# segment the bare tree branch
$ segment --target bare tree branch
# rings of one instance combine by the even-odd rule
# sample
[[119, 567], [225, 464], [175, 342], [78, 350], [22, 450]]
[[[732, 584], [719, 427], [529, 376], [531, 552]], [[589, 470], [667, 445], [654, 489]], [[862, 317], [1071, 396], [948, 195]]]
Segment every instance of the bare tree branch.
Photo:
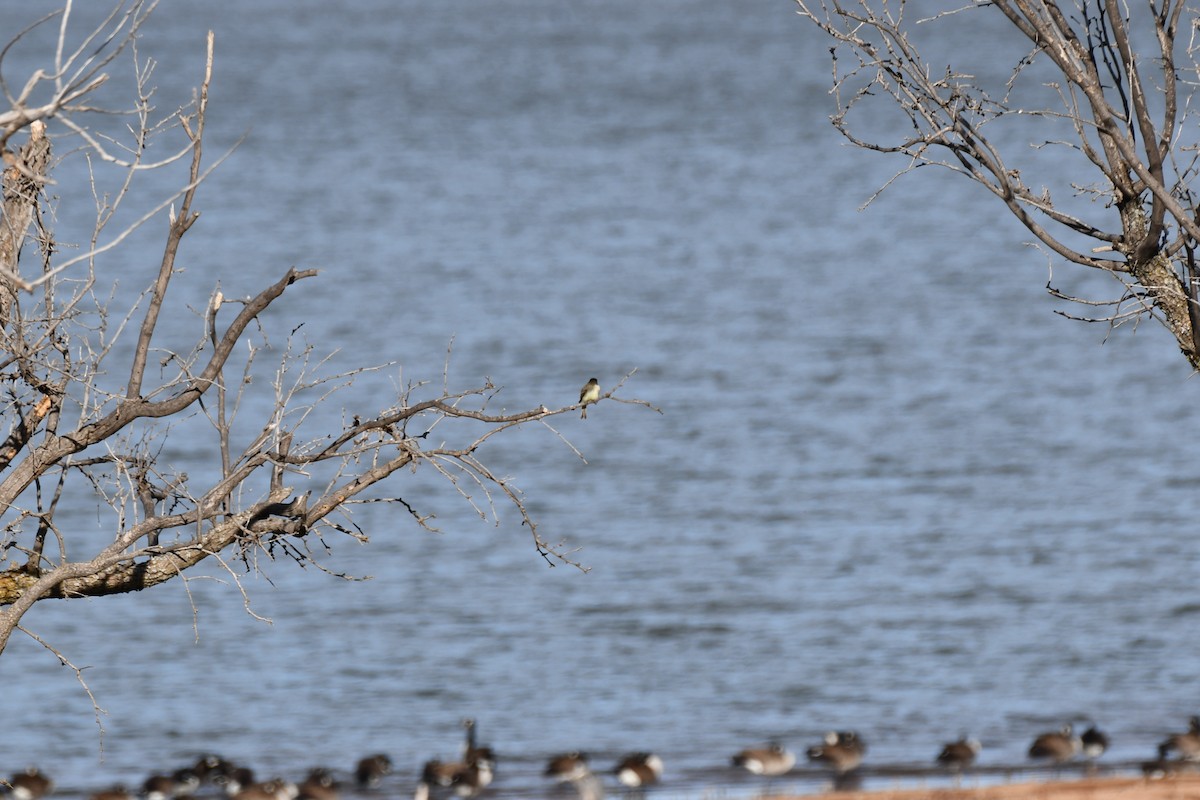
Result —
[[[60, 24], [53, 64], [32, 74], [19, 93], [0, 83], [10, 109], [0, 113], [0, 145], [7, 165], [0, 243], [0, 486], [4, 560], [0, 561], [0, 653], [32, 605], [46, 598], [70, 599], [133, 592], [178, 579], [207, 559], [233, 577], [274, 558], [319, 567], [333, 533], [367, 541], [351, 512], [362, 503], [392, 503], [402, 508], [415, 529], [433, 530], [433, 516], [395, 487], [414, 470], [430, 471], [483, 518], [497, 519], [505, 508], [528, 528], [535, 553], [549, 565], [566, 564], [585, 569], [565, 542], [545, 538], [517, 486], [483, 461], [481, 448], [514, 428], [571, 413], [578, 404], [493, 414], [488, 405], [501, 390], [490, 381], [466, 390], [451, 387], [447, 368], [439, 389], [414, 383], [369, 410], [352, 392], [362, 377], [391, 365], [362, 365], [338, 373], [301, 338], [302, 321], [285, 321], [291, 332], [281, 350], [269, 346], [266, 311], [287, 317], [276, 301], [318, 270], [291, 266], [275, 282], [244, 298], [225, 297], [218, 285], [198, 312], [198, 334], [179, 351], [158, 348], [178, 256], [197, 222], [199, 189], [216, 164], [206, 163], [203, 146], [214, 71], [214, 37], [207, 36], [202, 80], [192, 104], [155, 121], [150, 111], [152, 61], [140, 58], [134, 40], [153, 3], [119, 7], [77, 46], [68, 47], [71, 3], [40, 22]], [[43, 215], [49, 174], [47, 125], [74, 139], [87, 163], [91, 185], [58, 187], [59, 203], [93, 203], [96, 221], [81, 252], [66, 259]], [[165, 214], [169, 225], [142, 295], [130, 305], [118, 304], [100, 276], [111, 253], [126, 244], [132, 231]], [[123, 52], [133, 59], [137, 85], [126, 140], [95, 127], [109, 68]], [[134, 213], [134, 222], [114, 231], [118, 211], [141, 196], [133, 190], [147, 170], [167, 170], [178, 188]], [[62, 523], [61, 510], [83, 497], [108, 510], [105, 537]], [[183, 430], [196, 451], [186, 465], [168, 462], [166, 442]], [[645, 401], [623, 395], [634, 369], [599, 399], [659, 410]], [[37, 248], [41, 274], [20, 274], [16, 258]], [[277, 355], [273, 381], [260, 382], [263, 353]], [[147, 162], [142, 155], [159, 138], [169, 157]], [[11, 137], [26, 129], [30, 138], [17, 153], [6, 149]], [[111, 375], [127, 376], [124, 387], [107, 385]], [[580, 454], [561, 433], [553, 431], [572, 453]], [[343, 403], [340, 416], [326, 413], [334, 403]], [[266, 402], [242, 402], [257, 391]]]
[[[1194, 307], [1183, 257], [1200, 239], [1200, 214], [1188, 184], [1195, 177], [1200, 138], [1189, 93], [1181, 103], [1181, 91], [1193, 92], [1200, 84], [1196, 47], [1180, 54], [1175, 40], [1185, 4], [1168, 2], [1134, 13], [1117, 0], [1075, 0], [1069, 4], [1042, 0], [991, 0], [940, 12], [913, 23], [905, 19], [905, 0], [797, 0], [800, 13], [833, 40], [833, 125], [855, 146], [907, 157], [897, 176], [923, 165], [937, 165], [970, 178], [991, 192], [1045, 249], [1068, 262], [1130, 278], [1138, 288], [1138, 314], [1154, 316], [1168, 328], [1191, 366], [1200, 370], [1200, 337], [1193, 332]], [[1001, 88], [973, 76], [971, 67], [930, 65], [922, 55], [936, 40], [923, 38], [934, 26], [998, 11], [1030, 42], [1032, 52], [1013, 51], [1011, 76]], [[1078, 177], [1054, 190], [1033, 186], [1049, 179], [1038, 171], [1030, 149], [1065, 152], [1081, 170]], [[883, 103], [908, 121], [903, 133], [868, 130], [855, 113], [862, 105]], [[1046, 87], [1057, 97], [1057, 104], [1044, 102]], [[1101, 245], [1083, 246], [1081, 238]]]

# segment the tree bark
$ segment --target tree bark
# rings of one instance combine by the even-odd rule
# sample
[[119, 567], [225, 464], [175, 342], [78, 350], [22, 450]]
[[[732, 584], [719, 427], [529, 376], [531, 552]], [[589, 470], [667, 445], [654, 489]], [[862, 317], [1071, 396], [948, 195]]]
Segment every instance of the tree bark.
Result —
[[[1189, 295], [1186, 286], [1176, 271], [1170, 258], [1158, 247], [1148, 248], [1143, 245], [1148, 235], [1145, 214], [1141, 203], [1136, 198], [1123, 204], [1120, 210], [1125, 236], [1118, 249], [1125, 253], [1129, 272], [1145, 290], [1148, 298], [1161, 313], [1165, 324], [1176, 340], [1181, 352], [1195, 371], [1200, 369], [1200, 354], [1197, 350], [1193, 335]], [[1142, 255], [1149, 250], [1149, 257]]]
[[30, 139], [18, 154], [4, 153], [4, 160], [8, 167], [3, 174], [3, 219], [0, 225], [0, 328], [7, 328], [10, 320], [11, 309], [16, 297], [19, 256], [29, 227], [33, 220], [41, 190], [46, 180], [46, 169], [51, 149], [45, 123], [37, 121], [30, 124]]

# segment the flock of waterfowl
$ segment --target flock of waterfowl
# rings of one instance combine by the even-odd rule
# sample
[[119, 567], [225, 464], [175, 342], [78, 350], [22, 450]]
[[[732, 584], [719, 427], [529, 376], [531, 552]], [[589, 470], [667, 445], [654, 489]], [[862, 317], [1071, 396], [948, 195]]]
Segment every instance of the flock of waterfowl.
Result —
[[[120, 786], [91, 793], [88, 800], [181, 800], [202, 794], [206, 784], [230, 800], [339, 800], [341, 786], [332, 769], [313, 768], [299, 784], [281, 779], [257, 780], [251, 769], [207, 754], [193, 764], [170, 773], [150, 775], [136, 791]], [[435, 796], [478, 797], [494, 780], [497, 757], [491, 747], [477, 745], [475, 720], [463, 720], [466, 736], [460, 757], [452, 761], [429, 760], [420, 769], [414, 800], [428, 800]], [[1092, 762], [1107, 750], [1109, 738], [1094, 725], [1078, 735], [1069, 724], [1058, 730], [1037, 735], [1028, 750], [1028, 757], [1060, 765], [1081, 757]], [[804, 750], [808, 761], [829, 768], [836, 788], [862, 766], [867, 748], [862, 736], [852, 731], [827, 732], [822, 741]], [[1200, 716], [1190, 717], [1187, 730], [1169, 735], [1157, 746], [1157, 758], [1141, 765], [1148, 778], [1185, 770], [1200, 769]], [[597, 800], [605, 794], [601, 776], [594, 772], [585, 753], [573, 751], [556, 754], [547, 761], [543, 776], [556, 783], [572, 785], [583, 800]], [[732, 764], [754, 775], [775, 778], [793, 771], [797, 755], [778, 743], [743, 750], [732, 757]], [[658, 783], [663, 776], [663, 759], [650, 752], [633, 752], [621, 758], [607, 774], [628, 790], [639, 791]], [[0, 781], [0, 791], [11, 800], [42, 800], [52, 793], [54, 782], [34, 766]], [[944, 745], [933, 762], [940, 767], [960, 774], [974, 765], [982, 749], [978, 740], [966, 736]], [[383, 753], [361, 758], [352, 771], [353, 787], [360, 791], [375, 790], [393, 770], [392, 760]]]

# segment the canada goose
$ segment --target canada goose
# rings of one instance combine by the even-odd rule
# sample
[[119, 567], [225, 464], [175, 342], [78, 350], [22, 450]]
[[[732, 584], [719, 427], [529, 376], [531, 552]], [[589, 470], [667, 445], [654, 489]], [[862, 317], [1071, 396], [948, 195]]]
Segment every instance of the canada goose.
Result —
[[290, 782], [279, 778], [245, 785], [233, 796], [235, 800], [297, 800], [299, 792], [298, 787]]
[[1094, 725], [1092, 725], [1080, 735], [1081, 751], [1086, 758], [1094, 760], [1102, 755], [1107, 749], [1109, 745], [1109, 737]]
[[463, 755], [464, 761], [469, 760], [471, 756], [477, 749], [476, 736], [476, 722], [474, 718], [470, 717], [466, 717], [460, 723], [465, 732], [465, 736], [463, 750]]
[[1032, 759], [1049, 759], [1055, 763], [1060, 764], [1069, 761], [1081, 751], [1082, 743], [1079, 737], [1074, 734], [1072, 725], [1068, 724], [1056, 731], [1039, 734], [1031, 745], [1028, 752], [1028, 757]]
[[218, 755], [212, 753], [201, 755], [190, 769], [202, 782], [208, 781], [216, 784], [216, 778], [227, 773], [234, 766]]
[[458, 797], [475, 797], [492, 782], [493, 776], [490, 766], [487, 761], [478, 761], [468, 764], [461, 762], [443, 762], [432, 760], [424, 764], [421, 780], [418, 787], [417, 797], [427, 797], [433, 788], [451, 788]]
[[425, 762], [422, 768], [421, 782], [429, 787], [447, 787], [451, 786], [458, 771], [464, 767], [460, 762], [444, 762], [434, 759]]
[[361, 788], [377, 788], [383, 777], [391, 773], [393, 768], [390, 758], [384, 754], [375, 754], [363, 758], [357, 764], [355, 770], [355, 777], [357, 785]]
[[1197, 769], [1194, 761], [1183, 758], [1171, 758], [1170, 753], [1166, 748], [1166, 741], [1158, 747], [1158, 757], [1150, 762], [1141, 762], [1141, 774], [1149, 781], [1155, 781], [1161, 778], [1177, 775], [1181, 772], [1193, 772]]
[[476, 741], [476, 721], [472, 718], [464, 718], [461, 723], [466, 732], [463, 748], [462, 760], [455, 762], [427, 761], [424, 765], [415, 796], [418, 800], [426, 800], [434, 788], [452, 788], [455, 794], [461, 797], [475, 797], [493, 781], [495, 758], [492, 748], [479, 746]]
[[219, 767], [212, 772], [211, 777], [212, 782], [220, 787], [227, 796], [234, 797], [245, 788], [255, 785], [256, 779], [253, 770], [247, 767], [237, 766], [229, 762], [222, 762]]
[[37, 800], [43, 797], [53, 789], [53, 781], [41, 772], [38, 768], [31, 766], [23, 771], [12, 776], [8, 783], [13, 797], [17, 800]]
[[297, 788], [297, 800], [339, 800], [339, 794], [337, 785], [331, 773], [328, 769], [318, 767], [311, 770], [305, 780]]
[[782, 775], [791, 770], [795, 763], [795, 755], [777, 743], [773, 743], [764, 748], [749, 748], [742, 751], [733, 757], [732, 762], [734, 766], [742, 767], [753, 774], [771, 777]]
[[169, 775], [158, 774], [149, 776], [142, 784], [140, 796], [148, 800], [170, 800], [178, 798], [191, 796], [200, 786], [201, 781], [192, 768], [182, 768]]
[[13, 797], [17, 800], [38, 800], [48, 794], [53, 789], [53, 781], [37, 768], [30, 766], [23, 771], [12, 776], [8, 783]]
[[1144, 777], [1148, 780], [1158, 780], [1174, 775], [1179, 771], [1180, 761], [1170, 759], [1167, 753], [1164, 749], [1164, 745], [1160, 745], [1158, 749], [1158, 756], [1156, 760], [1143, 762], [1139, 765]]
[[1189, 719], [1188, 731], [1171, 735], [1161, 742], [1158, 749], [1160, 760], [1166, 760], [1173, 751], [1178, 759], [1189, 761], [1200, 761], [1200, 717], [1194, 716]]
[[143, 783], [139, 795], [146, 800], [166, 800], [175, 796], [174, 781], [171, 777], [166, 775], [156, 774], [148, 777]]
[[254, 771], [246, 766], [234, 766], [230, 764], [226, 770], [219, 772], [212, 780], [223, 789], [226, 794], [232, 798], [241, 794], [242, 790], [255, 786], [257, 782], [254, 778]]
[[477, 797], [486, 787], [492, 783], [494, 776], [489, 761], [479, 760], [468, 764], [466, 768], [456, 774], [453, 783], [453, 791], [458, 797], [469, 798]]
[[957, 770], [962, 770], [972, 765], [981, 751], [981, 743], [975, 739], [964, 736], [957, 740], [945, 745], [935, 759], [937, 764]]
[[474, 718], [466, 718], [461, 722], [466, 731], [463, 755], [463, 761], [467, 768], [463, 773], [470, 772], [473, 776], [470, 781], [477, 781], [479, 790], [490, 784], [494, 778], [495, 758], [494, 751], [490, 747], [478, 745], [476, 741], [476, 722]]
[[865, 743], [855, 732], [849, 731], [838, 732], [832, 731], [825, 735], [823, 743], [809, 748], [806, 753], [809, 760], [829, 765], [839, 774], [845, 774], [855, 769], [861, 764], [867, 748]]
[[630, 788], [641, 788], [658, 782], [663, 772], [663, 763], [660, 757], [652, 753], [646, 752], [638, 752], [629, 754], [623, 757], [614, 768], [613, 772], [621, 784]]
[[[421, 770], [421, 781], [432, 787], [453, 788], [455, 794], [466, 797], [482, 788], [487, 784], [481, 783], [478, 768], [459, 761], [440, 761], [436, 760], [426, 761], [424, 766]], [[489, 783], [491, 778], [485, 778]]]
[[548, 761], [543, 775], [559, 783], [564, 783], [578, 781], [590, 774], [590, 770], [587, 754], [576, 751], [572, 751], [551, 757]]
[[189, 797], [199, 790], [202, 783], [201, 777], [191, 767], [184, 767], [174, 771], [171, 776], [175, 783], [175, 787], [176, 797]]

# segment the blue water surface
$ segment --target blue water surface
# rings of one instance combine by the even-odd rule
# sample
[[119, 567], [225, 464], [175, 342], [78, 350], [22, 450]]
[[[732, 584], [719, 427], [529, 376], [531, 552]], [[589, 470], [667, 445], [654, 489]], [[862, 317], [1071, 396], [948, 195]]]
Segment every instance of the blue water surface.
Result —
[[[362, 506], [353, 517], [370, 544], [331, 534], [323, 565], [356, 581], [262, 557], [262, 574], [214, 564], [136, 596], [39, 604], [24, 623], [79, 667], [101, 715], [70, 669], [28, 637], [14, 637], [0, 665], [7, 717], [3, 770], [38, 762], [76, 796], [215, 752], [296, 779], [317, 763], [345, 769], [366, 752], [387, 751], [399, 766], [388, 793], [406, 794], [425, 758], [454, 756], [467, 714], [502, 756], [496, 794], [545, 793], [540, 764], [552, 751], [586, 749], [600, 765], [627, 750], [656, 749], [668, 763], [663, 793], [758, 788], [725, 766], [738, 748], [775, 739], [801, 749], [830, 728], [859, 730], [875, 764], [928, 764], [943, 742], [969, 732], [984, 741], [983, 764], [1020, 764], [1033, 734], [1066, 721], [1095, 720], [1113, 735], [1112, 759], [1137, 760], [1192, 713], [1198, 659], [1193, 435], [1197, 428], [1196, 388], [1170, 337], [1154, 323], [1114, 331], [1061, 318], [1045, 288], [1048, 262], [994, 199], [967, 181], [928, 169], [907, 176], [863, 212], [858, 207], [903, 164], [849, 147], [829, 125], [829, 45], [784, 2], [671, 0], [317, 3], [274, 0], [230, 7], [164, 0], [139, 39], [139, 56], [154, 56], [160, 110], [186, 103], [201, 71], [205, 30], [217, 33], [207, 152], [213, 159], [237, 145], [198, 193], [200, 220], [185, 241], [160, 347], [186, 347], [203, 331], [200, 313], [217, 283], [228, 298], [251, 295], [295, 265], [322, 273], [291, 288], [265, 317], [271, 346], [240, 419], [254, 432], [271, 402], [270, 371], [292, 329], [336, 370], [389, 362], [314, 413], [314, 429], [390, 405], [410, 381], [504, 387], [493, 407], [568, 406], [591, 375], [609, 388], [636, 367], [621, 393], [662, 409], [603, 402], [585, 420], [557, 417], [554, 431], [531, 425], [487, 445], [484, 460], [519, 485], [544, 534], [588, 568], [548, 567], [510, 507], [486, 518], [430, 471], [398, 475], [390, 491], [434, 514], [441, 533], [422, 531], [400, 507]], [[153, 221], [97, 271], [130, 297], [154, 276], [165, 222]], [[86, 241], [93, 199], [78, 193], [79, 160], [62, 164], [56, 189], [61, 240]], [[79, 538], [103, 541], [112, 523], [93, 496], [61, 512]], [[43, 28], [3, 62], [5, 79], [19, 86], [45, 55]], [[973, 13], [991, 46], [971, 52], [1002, 74], [1013, 55], [995, 18]], [[1118, 295], [1115, 282], [1055, 265], [1055, 284], [1081, 294]], [[198, 475], [211, 441], [178, 436], [165, 454]], [[166, 174], [144, 178], [149, 203], [173, 185]], [[80, 33], [99, 9], [76, 9]]]

